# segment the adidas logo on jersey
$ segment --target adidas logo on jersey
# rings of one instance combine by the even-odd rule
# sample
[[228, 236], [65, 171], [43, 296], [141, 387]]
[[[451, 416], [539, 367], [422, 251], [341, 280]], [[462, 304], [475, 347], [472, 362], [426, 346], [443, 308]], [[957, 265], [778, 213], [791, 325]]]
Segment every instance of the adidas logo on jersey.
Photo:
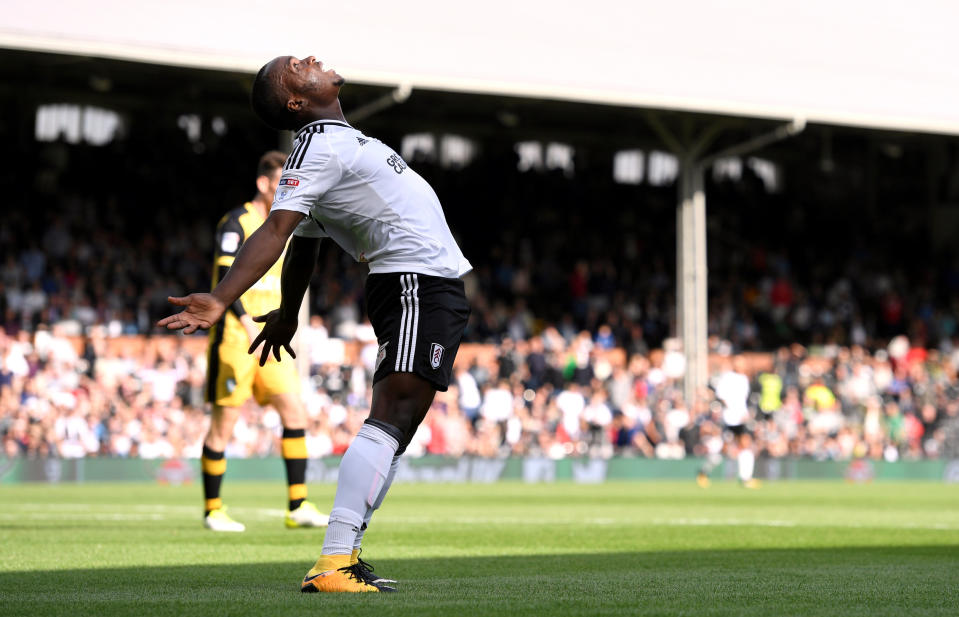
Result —
[[356, 137], [357, 140], [360, 146], [363, 146], [368, 143], [369, 140], [361, 137]]

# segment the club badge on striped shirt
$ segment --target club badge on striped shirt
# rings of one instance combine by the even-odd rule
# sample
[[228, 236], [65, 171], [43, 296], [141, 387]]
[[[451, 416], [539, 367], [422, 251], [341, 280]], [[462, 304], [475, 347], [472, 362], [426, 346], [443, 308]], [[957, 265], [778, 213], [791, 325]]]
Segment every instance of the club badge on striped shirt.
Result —
[[445, 348], [437, 343], [432, 343], [430, 350], [430, 363], [433, 369], [439, 368], [442, 362], [442, 359]]

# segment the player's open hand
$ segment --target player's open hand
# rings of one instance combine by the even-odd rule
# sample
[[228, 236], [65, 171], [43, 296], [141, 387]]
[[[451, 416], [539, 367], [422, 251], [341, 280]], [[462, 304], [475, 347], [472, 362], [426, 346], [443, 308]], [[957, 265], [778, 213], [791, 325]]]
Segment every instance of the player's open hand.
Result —
[[265, 343], [262, 348], [259, 361], [260, 366], [265, 365], [271, 351], [277, 361], [281, 361], [281, 348], [285, 348], [292, 358], [297, 357], [290, 344], [298, 325], [296, 321], [289, 322], [281, 318], [280, 309], [276, 309], [266, 314], [254, 317], [253, 321], [264, 324], [263, 328], [251, 344], [248, 353], [252, 354], [261, 343]]
[[157, 326], [166, 328], [170, 330], [183, 330], [183, 334], [190, 334], [199, 329], [208, 329], [220, 319], [225, 311], [225, 305], [210, 293], [196, 293], [183, 297], [168, 297], [168, 302], [174, 305], [186, 307], [182, 312], [167, 317], [158, 321]]

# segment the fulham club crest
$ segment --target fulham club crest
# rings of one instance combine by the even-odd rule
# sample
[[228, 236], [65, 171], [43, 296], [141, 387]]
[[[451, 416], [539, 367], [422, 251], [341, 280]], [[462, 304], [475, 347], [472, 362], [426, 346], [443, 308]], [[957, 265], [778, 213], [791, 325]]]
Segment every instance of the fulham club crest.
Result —
[[380, 365], [386, 357], [387, 349], [389, 342], [388, 340], [379, 346], [375, 361], [374, 370], [375, 373], [379, 369]]
[[444, 351], [444, 347], [436, 343], [432, 343], [430, 350], [430, 363], [433, 369], [439, 368], [442, 362], [443, 355]]

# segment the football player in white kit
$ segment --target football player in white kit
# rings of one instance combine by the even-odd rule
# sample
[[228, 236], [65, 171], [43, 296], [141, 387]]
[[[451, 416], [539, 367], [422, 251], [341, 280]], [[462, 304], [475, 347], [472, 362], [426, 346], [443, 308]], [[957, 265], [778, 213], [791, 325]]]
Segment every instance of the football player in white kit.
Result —
[[255, 319], [265, 325], [249, 351], [265, 341], [261, 363], [272, 353], [279, 360], [282, 347], [293, 357], [290, 341], [297, 327], [297, 314], [316, 262], [320, 238], [328, 237], [371, 269], [366, 285], [367, 309], [379, 343], [370, 415], [342, 458], [336, 494], [320, 558], [301, 583], [303, 592], [393, 592], [392, 581], [373, 576], [371, 566], [359, 558], [361, 540], [374, 511], [380, 506], [392, 482], [399, 459], [431, 405], [435, 392], [448, 389], [454, 359], [470, 313], [461, 277], [471, 269], [449, 230], [441, 205], [432, 188], [389, 147], [348, 125], [337, 98], [344, 78], [315, 59], [286, 56], [274, 59], [258, 71], [250, 97], [255, 112], [274, 129], [297, 131], [268, 219], [243, 245], [228, 273], [210, 294], [199, 293], [169, 300], [185, 310], [159, 321], [158, 325], [188, 333], [217, 323], [226, 309], [278, 259], [292, 234], [283, 265], [280, 308]]
[[[745, 488], [758, 488], [758, 483], [753, 477], [755, 462], [755, 455], [752, 448], [752, 438], [747, 427], [749, 417], [748, 400], [750, 392], [749, 379], [745, 373], [745, 359], [741, 356], [736, 356], [732, 361], [724, 360], [725, 370], [716, 377], [714, 384], [716, 397], [723, 405], [722, 415], [725, 428], [732, 433], [737, 447], [737, 458], [738, 478]], [[701, 486], [708, 485], [708, 471], [704, 469], [697, 479]]]

